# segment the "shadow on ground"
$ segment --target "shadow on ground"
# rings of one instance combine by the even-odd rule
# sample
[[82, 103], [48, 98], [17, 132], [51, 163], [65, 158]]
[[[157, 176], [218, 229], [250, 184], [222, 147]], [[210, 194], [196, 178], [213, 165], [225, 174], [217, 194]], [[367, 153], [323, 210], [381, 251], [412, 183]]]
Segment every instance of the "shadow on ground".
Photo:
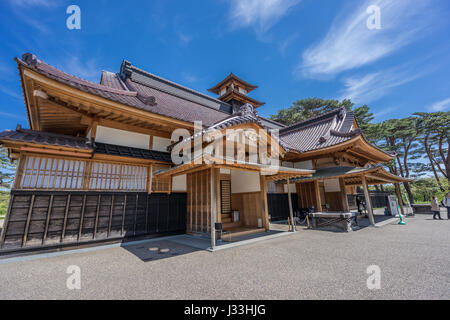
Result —
[[200, 249], [178, 243], [173, 241], [167, 240], [158, 240], [156, 241], [150, 241], [143, 243], [133, 245], [127, 244], [123, 244], [122, 248], [128, 251], [137, 257], [141, 260], [145, 262], [156, 261], [158, 260], [172, 258], [178, 256], [192, 253], [200, 250]]

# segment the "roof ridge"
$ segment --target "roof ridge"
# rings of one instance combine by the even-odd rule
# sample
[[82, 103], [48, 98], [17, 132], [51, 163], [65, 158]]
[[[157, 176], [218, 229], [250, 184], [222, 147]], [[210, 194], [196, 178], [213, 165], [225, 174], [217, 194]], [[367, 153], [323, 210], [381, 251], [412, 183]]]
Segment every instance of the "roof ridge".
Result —
[[[22, 59], [16, 57], [15, 59], [17, 63], [19, 63], [29, 68], [34, 69], [42, 69], [38, 67], [42, 65], [62, 74], [66, 77], [70, 78], [70, 81], [78, 82], [78, 84], [84, 85], [91, 88], [96, 89], [102, 90], [113, 93], [129, 96], [136, 96], [137, 92], [128, 91], [112, 88], [108, 86], [93, 82], [74, 75], [70, 74], [47, 63], [43, 61], [38, 59], [34, 54], [29, 53], [25, 53], [22, 57]], [[45, 72], [45, 70], [40, 70]]]
[[[344, 109], [346, 110], [345, 107], [341, 107], [323, 114], [318, 115], [314, 117], [309, 118], [305, 120], [303, 120], [287, 126], [279, 130], [281, 131], [288, 130], [298, 125], [304, 124], [310, 122], [317, 120], [320, 118], [326, 118], [332, 115], [332, 114], [342, 112], [340, 111]], [[353, 111], [346, 111], [347, 115], [348, 114], [353, 113]]]
[[35, 133], [41, 135], [58, 138], [58, 137], [63, 138], [64, 138], [83, 141], [86, 142], [89, 140], [86, 138], [79, 137], [68, 135], [55, 133], [44, 131], [40, 131], [28, 129], [25, 129], [20, 126], [20, 125], [15, 129], [17, 130], [6, 130], [8, 131], [24, 133]]
[[[200, 92], [196, 90], [192, 89], [180, 84], [154, 74], [130, 64], [126, 68], [134, 69], [133, 70], [155, 78], [158, 80], [165, 82], [168, 84], [178, 87], [178, 88], [200, 96], [209, 99], [213, 101], [231, 106], [231, 105], [226, 102], [223, 101]], [[147, 86], [149, 85], [145, 84], [143, 84]]]

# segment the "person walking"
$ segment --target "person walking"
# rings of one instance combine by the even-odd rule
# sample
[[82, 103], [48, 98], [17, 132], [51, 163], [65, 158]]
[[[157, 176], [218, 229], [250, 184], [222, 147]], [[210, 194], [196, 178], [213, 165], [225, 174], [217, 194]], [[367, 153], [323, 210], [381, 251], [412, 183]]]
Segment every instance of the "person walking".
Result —
[[440, 209], [437, 197], [435, 196], [433, 196], [433, 198], [431, 202], [431, 210], [433, 213], [433, 219], [436, 219], [436, 216], [438, 216], [439, 220], [443, 220], [442, 219], [440, 215]]
[[442, 201], [443, 206], [446, 207], [447, 211], [447, 216], [450, 221], [450, 192], [448, 193], [447, 193], [445, 197]]

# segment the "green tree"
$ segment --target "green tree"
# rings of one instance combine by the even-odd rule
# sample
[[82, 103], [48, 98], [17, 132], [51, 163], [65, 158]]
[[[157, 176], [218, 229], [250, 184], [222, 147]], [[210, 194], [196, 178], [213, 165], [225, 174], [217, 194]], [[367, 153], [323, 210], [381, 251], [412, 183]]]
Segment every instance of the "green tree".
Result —
[[446, 178], [448, 183], [450, 180], [450, 112], [443, 112], [427, 113], [422, 112], [414, 114], [418, 117], [417, 125], [420, 135], [419, 140], [421, 144], [417, 151], [424, 154], [429, 163], [429, 166], [441, 190], [445, 191], [439, 176], [439, 174]]
[[3, 190], [7, 189], [8, 191], [11, 187], [11, 184], [13, 180], [15, 171], [15, 164], [10, 161], [8, 157], [8, 152], [5, 148], [0, 148], [0, 190], [3, 189]]
[[326, 100], [318, 98], [308, 98], [306, 99], [302, 99], [294, 102], [292, 106], [286, 109], [279, 110], [276, 115], [272, 115], [271, 118], [272, 120], [288, 125], [302, 121], [330, 112], [344, 106], [348, 111], [352, 110], [353, 104], [350, 100], [344, 100], [340, 102], [337, 100]]

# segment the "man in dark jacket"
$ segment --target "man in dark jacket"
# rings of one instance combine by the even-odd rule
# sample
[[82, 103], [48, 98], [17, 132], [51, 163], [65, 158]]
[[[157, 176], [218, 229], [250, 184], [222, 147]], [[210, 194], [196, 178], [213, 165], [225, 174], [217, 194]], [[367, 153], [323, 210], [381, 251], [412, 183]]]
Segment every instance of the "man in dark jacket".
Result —
[[447, 208], [447, 216], [450, 221], [450, 193], [447, 193], [447, 194], [443, 200], [442, 201], [443, 206]]

